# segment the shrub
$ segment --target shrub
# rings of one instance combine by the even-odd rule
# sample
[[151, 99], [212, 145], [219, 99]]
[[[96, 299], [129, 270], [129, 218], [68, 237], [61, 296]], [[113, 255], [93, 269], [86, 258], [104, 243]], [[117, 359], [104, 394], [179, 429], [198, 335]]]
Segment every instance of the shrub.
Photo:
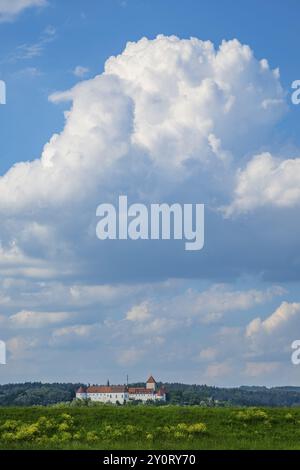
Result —
[[240, 411], [236, 414], [236, 418], [241, 421], [245, 423], [250, 423], [267, 422], [268, 420], [268, 415], [265, 411], [258, 409], [253, 408], [249, 408], [249, 409], [241, 411]]
[[174, 437], [177, 439], [183, 439], [185, 438], [185, 434], [183, 432], [177, 431], [174, 433]]
[[94, 432], [89, 432], [86, 434], [86, 438], [88, 442], [94, 442], [98, 440], [98, 437], [96, 433]]
[[65, 431], [69, 431], [70, 429], [70, 427], [68, 423], [64, 422], [58, 425], [58, 430], [63, 432]]
[[60, 439], [65, 442], [65, 441], [69, 441], [72, 440], [72, 434], [69, 432], [61, 432], [63, 433], [59, 434]]
[[193, 434], [203, 434], [207, 432], [207, 428], [205, 424], [200, 422], [198, 423], [193, 424], [187, 427], [189, 428], [187, 429], [188, 433]]
[[1, 430], [6, 431], [12, 431], [17, 430], [18, 426], [19, 426], [19, 422], [15, 420], [8, 420], [1, 426]]

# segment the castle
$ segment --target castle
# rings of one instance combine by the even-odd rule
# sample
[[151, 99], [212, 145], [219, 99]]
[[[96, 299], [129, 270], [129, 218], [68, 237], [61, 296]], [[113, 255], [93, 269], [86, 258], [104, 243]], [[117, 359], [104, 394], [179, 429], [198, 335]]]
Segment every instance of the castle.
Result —
[[152, 401], [166, 402], [166, 392], [164, 388], [157, 389], [157, 385], [153, 376], [150, 376], [146, 383], [146, 387], [131, 387], [119, 385], [96, 386], [80, 387], [76, 392], [76, 398], [83, 400], [89, 399], [92, 401], [96, 401], [104, 403], [123, 404], [130, 401], [138, 400], [143, 402]]

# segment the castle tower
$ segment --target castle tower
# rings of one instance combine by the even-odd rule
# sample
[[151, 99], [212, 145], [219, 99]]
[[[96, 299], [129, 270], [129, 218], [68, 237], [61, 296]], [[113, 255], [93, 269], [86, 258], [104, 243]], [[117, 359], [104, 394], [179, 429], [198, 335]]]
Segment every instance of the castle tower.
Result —
[[148, 379], [146, 383], [146, 387], [147, 389], [155, 391], [156, 389], [156, 382], [152, 375], [148, 378]]

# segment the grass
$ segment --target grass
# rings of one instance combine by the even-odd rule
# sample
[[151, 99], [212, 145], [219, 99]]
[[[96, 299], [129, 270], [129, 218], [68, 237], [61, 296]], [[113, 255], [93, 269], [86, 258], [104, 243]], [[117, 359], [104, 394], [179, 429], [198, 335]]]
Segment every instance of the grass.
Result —
[[300, 449], [300, 408], [238, 408], [211, 408], [170, 406], [162, 407], [140, 406], [128, 407], [100, 406], [90, 408], [62, 407], [0, 408], [0, 449], [102, 449], [107, 450], [120, 449], [171, 450], [216, 449]]

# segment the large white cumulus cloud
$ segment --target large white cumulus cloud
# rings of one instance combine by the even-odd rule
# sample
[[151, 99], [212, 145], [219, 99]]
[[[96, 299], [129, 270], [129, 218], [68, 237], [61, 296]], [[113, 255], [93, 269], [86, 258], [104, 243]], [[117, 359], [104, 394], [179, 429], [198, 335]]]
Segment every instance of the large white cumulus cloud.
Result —
[[283, 101], [283, 94], [278, 78], [278, 70], [271, 71], [265, 60], [260, 61], [256, 60], [250, 48], [235, 40], [222, 43], [217, 51], [210, 41], [201, 41], [195, 38], [188, 40], [180, 40], [176, 37], [159, 36], [156, 40], [150, 41], [144, 38], [137, 43], [129, 43], [122, 55], [107, 60], [105, 74], [114, 74], [127, 83], [126, 87], [135, 104], [134, 126], [132, 138], [134, 143], [146, 148], [157, 164], [173, 168], [180, 166], [189, 159], [195, 159], [203, 162], [212, 157], [211, 151], [221, 158], [220, 144], [231, 149], [233, 141], [264, 124], [271, 124], [282, 109]]
[[[252, 134], [256, 135], [273, 124], [285, 108], [283, 91], [280, 84], [278, 71], [270, 69], [266, 60], [257, 60], [249, 47], [241, 44], [236, 40], [226, 41], [216, 50], [211, 42], [197, 39], [181, 40], [174, 36], [169, 37], [159, 36], [154, 40], [142, 39], [136, 43], [128, 43], [123, 53], [119, 56], [110, 58], [106, 63], [104, 73], [90, 80], [82, 82], [69, 91], [52, 95], [52, 101], [71, 100], [73, 105], [66, 115], [65, 127], [59, 135], [55, 134], [46, 145], [40, 159], [30, 162], [18, 163], [0, 179], [0, 211], [9, 213], [54, 207], [70, 201], [92, 199], [104, 188], [109, 188], [108, 180], [123, 180], [125, 171], [133, 177], [140, 164], [140, 171], [159, 173], [175, 183], [186, 181], [196, 168], [201, 178], [202, 173], [215, 175], [227, 171], [232, 159], [241, 157]], [[129, 181], [134, 186], [141, 183]]]

